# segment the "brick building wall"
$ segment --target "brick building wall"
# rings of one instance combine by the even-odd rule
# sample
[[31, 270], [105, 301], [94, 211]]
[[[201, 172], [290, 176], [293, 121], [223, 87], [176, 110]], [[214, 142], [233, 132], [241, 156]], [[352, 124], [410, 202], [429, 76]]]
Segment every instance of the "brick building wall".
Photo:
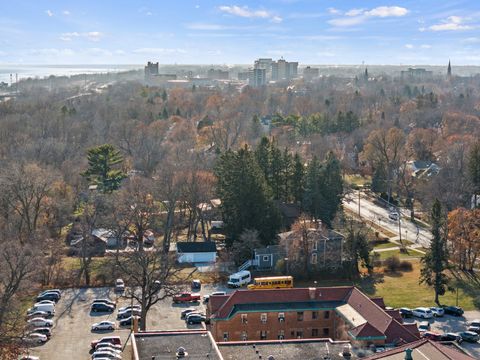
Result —
[[331, 310], [327, 311], [309, 311], [249, 312], [238, 312], [233, 317], [228, 320], [212, 320], [209, 328], [217, 342], [228, 341], [275, 340], [282, 339], [313, 338], [331, 338], [335, 339], [336, 335], [335, 330], [335, 324], [336, 318], [335, 311]]

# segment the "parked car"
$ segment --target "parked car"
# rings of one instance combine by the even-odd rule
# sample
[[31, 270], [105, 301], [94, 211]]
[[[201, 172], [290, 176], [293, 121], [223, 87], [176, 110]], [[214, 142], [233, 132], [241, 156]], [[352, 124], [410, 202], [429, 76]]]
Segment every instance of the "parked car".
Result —
[[47, 338], [50, 338], [52, 334], [51, 329], [50, 327], [38, 327], [31, 331], [31, 333], [37, 333], [42, 334], [47, 336]]
[[99, 350], [100, 351], [95, 351], [92, 355], [92, 359], [96, 359], [94, 360], [106, 358], [107, 359], [112, 359], [117, 360], [115, 359], [121, 360], [122, 358], [123, 357], [119, 354], [115, 352], [111, 351]]
[[471, 331], [463, 331], [465, 332], [460, 332], [458, 335], [465, 341], [473, 343], [478, 342], [478, 341], [480, 338], [479, 334], [476, 333]]
[[39, 296], [44, 295], [48, 293], [56, 293], [60, 299], [61, 297], [61, 293], [60, 289], [47, 289], [49, 290], [45, 290], [39, 294]]
[[128, 326], [128, 327], [132, 326], [132, 323], [135, 317], [136, 318], [138, 319], [138, 324], [140, 324], [140, 317], [138, 316], [131, 316], [127, 318], [125, 318], [120, 320], [119, 324], [123, 327], [124, 326]]
[[27, 322], [29, 326], [34, 327], [52, 327], [53, 325], [53, 321], [51, 320], [46, 319], [42, 318], [33, 318]]
[[431, 307], [430, 309], [432, 312], [434, 317], [443, 317], [445, 313], [443, 308], [441, 307]]
[[413, 316], [425, 319], [428, 319], [433, 317], [433, 315], [432, 311], [428, 308], [423, 307], [419, 307], [412, 310]]
[[183, 293], [182, 293], [173, 297], [173, 302], [176, 303], [193, 302], [199, 302], [201, 297], [200, 294], [194, 294], [186, 292], [185, 292]]
[[118, 309], [118, 312], [123, 312], [125, 311], [134, 308], [132, 309], [136, 309], [140, 311], [141, 311], [141, 305], [131, 305], [123, 307], [122, 307]]
[[219, 292], [214, 292], [208, 295], [205, 295], [203, 298], [204, 303], [208, 303], [210, 299], [211, 296], [219, 296], [226, 295], [226, 292], [222, 291], [217, 291]]
[[113, 306], [103, 303], [93, 303], [91, 306], [91, 312], [107, 312], [109, 313], [114, 312], [115, 308]]
[[199, 324], [206, 321], [206, 317], [204, 315], [195, 313], [196, 314], [190, 314], [190, 316], [187, 316], [186, 319], [187, 324]]
[[445, 314], [456, 316], [462, 316], [464, 313], [463, 309], [461, 307], [455, 306], [442, 306]]
[[31, 333], [21, 339], [25, 342], [30, 343], [42, 344], [48, 341], [48, 339], [46, 335], [37, 333]]
[[181, 319], [184, 319], [188, 314], [192, 313], [197, 312], [197, 308], [196, 308], [191, 307], [186, 309], [181, 312]]
[[473, 320], [469, 322], [468, 323], [469, 327], [470, 326], [480, 327], [480, 320], [476, 319], [474, 320]]
[[123, 346], [116, 344], [104, 342], [101, 342], [96, 345], [94, 350], [96, 351], [102, 349], [109, 349], [122, 352], [121, 351]]
[[115, 292], [122, 293], [123, 293], [125, 289], [125, 285], [123, 280], [119, 278], [120, 279], [116, 279], [115, 288]]
[[397, 212], [393, 211], [394, 212], [390, 212], [388, 216], [390, 220], [394, 221], [398, 221], [399, 219], [399, 214]]
[[128, 309], [122, 312], [118, 312], [117, 317], [117, 319], [125, 319], [133, 315], [134, 316], [141, 316], [141, 310], [134, 308], [132, 309]]
[[476, 326], [469, 326], [467, 329], [467, 331], [476, 332], [474, 333], [480, 334], [480, 327]]
[[455, 333], [444, 333], [446, 334], [442, 334], [441, 337], [440, 341], [457, 341], [455, 342], [460, 343], [463, 341], [462, 337]]
[[46, 318], [47, 318], [51, 315], [50, 314], [44, 311], [29, 311], [31, 310], [27, 311], [27, 318], [30, 319], [37, 317]]
[[37, 301], [34, 305], [34, 306], [36, 305], [51, 304], [55, 306], [56, 302], [55, 304], [55, 301], [51, 300], [43, 300], [38, 302]]
[[91, 348], [94, 349], [95, 349], [96, 345], [100, 343], [111, 343], [115, 345], [122, 345], [121, 340], [119, 336], [109, 336], [107, 337], [102, 337], [101, 339], [95, 340], [91, 342]]
[[52, 292], [47, 292], [49, 293], [44, 293], [37, 296], [36, 301], [37, 302], [39, 302], [43, 300], [50, 300], [55, 302], [55, 303], [59, 301], [60, 300], [60, 296], [56, 293]]
[[424, 332], [430, 330], [430, 323], [427, 321], [423, 321], [421, 322], [417, 325], [418, 329], [420, 332]]
[[94, 323], [91, 327], [92, 331], [109, 330], [114, 330], [116, 326], [115, 322], [109, 321], [101, 321], [103, 322]]
[[435, 332], [430, 331], [426, 331], [421, 335], [423, 339], [424, 338], [434, 341], [441, 341], [443, 335]]
[[191, 284], [191, 287], [192, 291], [197, 291], [201, 290], [201, 281], [197, 279], [194, 279]]
[[20, 356], [18, 360], [40, 360], [40, 358], [36, 356], [30, 355], [23, 355], [21, 356]]
[[116, 302], [113, 301], [109, 299], [107, 299], [103, 298], [105, 299], [95, 299], [91, 302], [94, 303], [104, 303], [108, 305], [110, 305], [114, 307], [116, 307]]
[[31, 308], [27, 310], [27, 315], [29, 315], [39, 311], [46, 312], [50, 316], [55, 314], [55, 305], [48, 303], [46, 304], [33, 304], [35, 305]]
[[413, 317], [413, 313], [411, 309], [407, 308], [401, 308], [399, 309], [400, 315], [404, 318], [411, 318]]

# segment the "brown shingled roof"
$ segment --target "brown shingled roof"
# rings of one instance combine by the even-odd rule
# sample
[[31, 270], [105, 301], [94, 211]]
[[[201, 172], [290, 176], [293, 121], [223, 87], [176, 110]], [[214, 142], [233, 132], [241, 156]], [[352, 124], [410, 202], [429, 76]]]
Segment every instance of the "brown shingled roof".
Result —
[[359, 337], [375, 337], [384, 336], [384, 334], [374, 327], [367, 322], [367, 323], [364, 324], [350, 330], [349, 332], [354, 336], [358, 338]]

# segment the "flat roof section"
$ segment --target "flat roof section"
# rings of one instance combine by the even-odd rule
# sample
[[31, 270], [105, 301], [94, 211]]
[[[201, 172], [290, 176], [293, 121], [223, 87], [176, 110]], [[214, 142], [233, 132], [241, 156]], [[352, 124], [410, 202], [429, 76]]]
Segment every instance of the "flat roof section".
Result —
[[213, 338], [209, 332], [205, 330], [180, 330], [176, 331], [159, 331], [139, 333], [134, 334], [132, 343], [134, 355], [133, 360], [154, 360], [177, 359], [177, 351], [180, 347], [184, 348], [188, 355], [184, 358], [194, 360], [198, 359], [223, 360], [223, 359]]

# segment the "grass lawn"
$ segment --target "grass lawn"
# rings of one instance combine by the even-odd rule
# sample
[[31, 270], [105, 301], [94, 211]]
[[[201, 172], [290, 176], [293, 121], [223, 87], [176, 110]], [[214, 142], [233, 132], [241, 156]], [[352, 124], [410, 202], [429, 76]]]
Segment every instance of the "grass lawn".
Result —
[[387, 242], [383, 243], [379, 243], [374, 246], [374, 249], [383, 249], [395, 247], [398, 247], [398, 245], [394, 243], [390, 242]]
[[372, 182], [370, 177], [363, 177], [357, 174], [355, 175], [346, 175], [344, 179], [345, 179], [345, 183], [346, 182], [353, 185], [362, 186], [366, 183]]
[[408, 254], [406, 253], [401, 253], [399, 249], [395, 249], [397, 250], [391, 250], [378, 252], [380, 260], [384, 260], [390, 257], [395, 255], [399, 257], [401, 259], [405, 259], [423, 257], [423, 254], [415, 250], [411, 250], [411, 249], [408, 250]]
[[[385, 273], [382, 280], [374, 285], [373, 293], [371, 290], [372, 286], [363, 287], [368, 295], [383, 297], [387, 306], [398, 307], [408, 307], [412, 308], [420, 306], [434, 306], [434, 290], [424, 285], [419, 285], [420, 267], [420, 262], [417, 260], [412, 260], [413, 267], [413, 271], [394, 274]], [[458, 281], [459, 287], [459, 305], [466, 310], [473, 310], [480, 307], [480, 287], [465, 276], [461, 276]], [[440, 297], [440, 302], [443, 304], [455, 305], [456, 301], [456, 292], [447, 292], [445, 295]], [[457, 281], [454, 280], [453, 286], [457, 286]]]

